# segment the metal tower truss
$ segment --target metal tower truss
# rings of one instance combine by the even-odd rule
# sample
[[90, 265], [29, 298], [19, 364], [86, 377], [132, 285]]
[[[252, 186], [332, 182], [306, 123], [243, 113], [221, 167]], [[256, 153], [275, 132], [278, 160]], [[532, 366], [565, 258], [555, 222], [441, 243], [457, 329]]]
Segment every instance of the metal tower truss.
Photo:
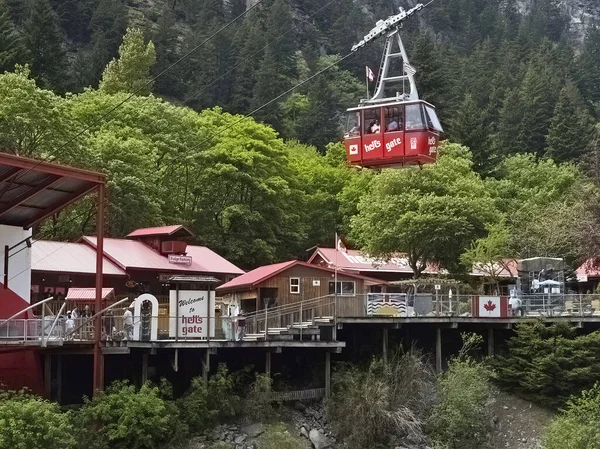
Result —
[[[352, 47], [353, 53], [368, 43], [384, 35], [388, 35], [379, 72], [375, 95], [370, 99], [364, 100], [360, 103], [370, 104], [396, 100], [406, 101], [415, 100], [419, 100], [418, 93], [414, 79], [416, 71], [409, 63], [405, 48], [399, 35], [399, 31], [404, 21], [417, 12], [424, 8], [424, 4], [419, 4], [407, 11], [401, 8], [399, 14], [388, 17], [386, 20], [381, 20], [377, 22], [375, 27], [357, 44]], [[398, 84], [403, 83], [402, 93], [398, 92], [392, 97], [386, 97], [386, 88], [388, 84]], [[399, 59], [403, 60], [399, 71], [397, 66], [393, 67], [393, 62]], [[399, 74], [394, 75], [390, 73], [395, 67]], [[394, 42], [397, 42], [397, 50], [394, 50]], [[408, 83], [408, 93], [405, 91], [406, 83]]]
[[[375, 94], [371, 99], [364, 101], [364, 103], [375, 103], [384, 102], [396, 99], [403, 101], [410, 101], [419, 100], [419, 96], [414, 77], [416, 70], [410, 65], [405, 48], [399, 34], [398, 29], [389, 35], [386, 41], [385, 48], [379, 72]], [[402, 91], [396, 91], [396, 95], [392, 97], [386, 96], [389, 91], [389, 85], [394, 85], [398, 86], [402, 82]], [[393, 68], [393, 62], [397, 60], [402, 60], [399, 71], [397, 63]], [[397, 71], [397, 74], [392, 73], [395, 67]], [[397, 51], [393, 48], [397, 42]]]

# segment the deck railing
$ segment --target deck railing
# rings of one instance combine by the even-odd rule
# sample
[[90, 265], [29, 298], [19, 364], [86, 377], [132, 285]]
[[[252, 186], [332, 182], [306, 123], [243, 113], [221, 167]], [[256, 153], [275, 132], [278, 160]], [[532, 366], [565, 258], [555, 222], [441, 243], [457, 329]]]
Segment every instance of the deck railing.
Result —
[[[157, 326], [157, 339], [162, 340], [218, 340], [239, 341], [245, 335], [252, 335], [269, 339], [285, 334], [286, 330], [295, 329], [294, 335], [310, 334], [315, 327], [335, 324], [337, 320], [346, 318], [381, 317], [409, 318], [414, 319], [442, 317], [476, 317], [481, 311], [476, 309], [479, 297], [475, 295], [459, 295], [389, 293], [383, 294], [349, 295], [329, 295], [265, 309], [235, 317], [202, 317], [196, 325], [208, 329], [208, 333], [200, 334], [181, 329], [178, 337], [170, 336], [169, 329], [175, 330], [177, 317], [171, 315], [168, 304], [159, 304], [158, 318], [152, 318], [147, 313], [140, 317], [133, 317], [133, 327], [125, 327], [124, 309], [119, 305], [102, 315], [102, 327], [99, 331], [103, 341], [132, 340], [135, 328], [139, 340], [150, 340], [152, 326]], [[49, 342], [94, 342], [96, 331], [93, 319], [80, 317], [74, 320], [74, 326], [68, 322], [65, 314], [67, 305], [63, 302], [60, 310], [53, 314], [51, 308], [43, 304], [42, 315], [31, 319], [12, 319], [0, 325], [0, 342], [40, 342], [43, 346]], [[503, 311], [489, 318], [524, 317], [600, 317], [600, 295], [566, 294], [541, 294], [520, 296], [521, 306], [515, 315], [508, 305], [509, 297], [503, 297]]]

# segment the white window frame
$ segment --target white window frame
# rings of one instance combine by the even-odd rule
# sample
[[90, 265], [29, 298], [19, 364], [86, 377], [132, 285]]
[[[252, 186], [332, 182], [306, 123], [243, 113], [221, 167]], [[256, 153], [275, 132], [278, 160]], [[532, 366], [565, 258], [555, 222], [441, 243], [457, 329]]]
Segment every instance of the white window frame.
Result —
[[[300, 294], [300, 278], [298, 277], [290, 277], [290, 294]], [[291, 281], [295, 280], [297, 281], [297, 285], [293, 285]], [[297, 288], [297, 291], [294, 291], [294, 288]]]
[[[337, 294], [340, 296], [355, 296], [356, 294], [356, 282], [354, 281], [341, 281], [340, 280], [336, 281], [340, 284], [340, 290]], [[349, 283], [353, 284], [352, 293], [344, 293], [343, 290], [343, 283]], [[329, 281], [329, 287], [333, 282], [334, 286], [334, 291], [334, 295], [336, 291], [335, 285], [335, 281]]]

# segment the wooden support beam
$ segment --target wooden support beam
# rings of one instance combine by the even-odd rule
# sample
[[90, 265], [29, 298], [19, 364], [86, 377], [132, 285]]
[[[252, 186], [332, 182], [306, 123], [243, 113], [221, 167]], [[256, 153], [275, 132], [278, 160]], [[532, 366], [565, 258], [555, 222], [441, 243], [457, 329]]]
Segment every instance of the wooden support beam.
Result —
[[62, 399], [62, 373], [63, 369], [62, 364], [62, 355], [58, 354], [56, 358], [57, 358], [57, 371], [56, 375], [57, 385], [56, 402], [61, 403]]
[[442, 371], [442, 347], [441, 332], [441, 328], [438, 327], [436, 330], [436, 371], [439, 373], [443, 372]]
[[148, 353], [144, 352], [142, 355], [142, 384], [146, 383], [148, 379]]
[[268, 378], [271, 379], [271, 352], [269, 351], [266, 352], [265, 369], [265, 373]]
[[495, 349], [494, 338], [494, 328], [490, 327], [488, 329], [488, 355], [489, 357], [493, 357], [495, 352], [494, 349]]
[[383, 358], [384, 365], [387, 365], [388, 361], [388, 330], [387, 328], [383, 328], [383, 346], [382, 350]]
[[330, 352], [326, 350], [325, 357], [325, 391], [326, 391], [325, 395], [326, 399], [330, 399], [331, 395], [331, 369]]
[[44, 363], [44, 378], [45, 394], [47, 399], [52, 400], [51, 382], [52, 380], [52, 357], [50, 353], [46, 353]]
[[208, 380], [210, 369], [210, 356], [211, 354], [209, 349], [207, 349], [204, 354], [204, 359], [200, 362], [202, 362], [202, 368], [203, 380], [206, 386], [208, 386]]

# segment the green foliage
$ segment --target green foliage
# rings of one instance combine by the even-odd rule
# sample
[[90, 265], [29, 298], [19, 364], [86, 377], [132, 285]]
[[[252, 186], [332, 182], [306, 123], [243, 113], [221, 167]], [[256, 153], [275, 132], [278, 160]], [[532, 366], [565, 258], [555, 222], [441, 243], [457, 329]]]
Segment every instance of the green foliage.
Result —
[[244, 411], [244, 418], [250, 422], [255, 422], [267, 420], [273, 417], [274, 413], [273, 403], [270, 397], [270, 392], [272, 389], [272, 379], [266, 375], [262, 374], [256, 374], [255, 379], [251, 385], [249, 390], [245, 398]]
[[24, 393], [12, 393], [0, 392], [0, 448], [11, 449], [29, 449], [33, 448], [46, 449], [62, 448], [67, 449], [74, 449], [76, 445], [75, 436], [75, 429], [70, 420], [70, 415], [61, 412], [58, 405]]
[[435, 444], [441, 447], [452, 449], [464, 448], [471, 449], [478, 449], [484, 446], [490, 421], [487, 406], [491, 398], [490, 379], [491, 373], [485, 365], [470, 358], [468, 351], [481, 343], [481, 337], [474, 335], [463, 335], [464, 344], [460, 354], [450, 362], [447, 370], [439, 376], [437, 386], [437, 401], [428, 420], [427, 425], [430, 434]]
[[566, 403], [566, 407], [547, 429], [544, 439], [543, 445], [543, 449], [596, 449], [600, 448], [600, 429], [598, 426], [598, 420], [600, 420], [600, 384], [596, 383], [591, 389], [581, 392], [581, 394], [573, 397]]
[[30, 15], [25, 27], [25, 44], [31, 57], [31, 69], [34, 77], [42, 87], [62, 91], [65, 85], [64, 81], [66, 73], [66, 56], [63, 39], [58, 17], [50, 5], [48, 0], [33, 0]]
[[429, 262], [436, 262], [455, 272], [459, 270], [460, 255], [475, 239], [484, 235], [486, 225], [497, 220], [497, 212], [482, 180], [472, 170], [472, 164], [468, 150], [456, 144], [447, 144], [436, 164], [414, 169], [389, 170], [374, 178], [369, 192], [362, 196], [359, 205], [359, 214], [352, 219], [352, 236], [372, 255], [387, 257], [399, 252], [406, 253], [415, 277], [419, 277]]
[[9, 70], [14, 70], [15, 64], [26, 62], [26, 53], [22, 40], [15, 27], [10, 15], [10, 11], [4, 0], [0, 0], [0, 73]]
[[591, 117], [584, 105], [578, 90], [573, 84], [568, 83], [562, 90], [559, 97], [551, 123], [547, 139], [549, 146], [545, 155], [551, 158], [557, 162], [580, 161], [586, 150], [593, 134], [593, 122]]
[[[501, 291], [499, 290], [500, 275], [504, 272], [511, 272], [511, 268], [507, 262], [510, 258], [510, 231], [504, 222], [489, 224], [487, 230], [487, 235], [473, 242], [469, 248], [461, 255], [461, 260], [464, 266], [474, 266], [487, 277], [494, 286], [497, 294]], [[511, 275], [516, 276], [516, 271]]]
[[18, 67], [16, 73], [7, 73], [0, 76], [0, 146], [7, 151], [21, 156], [41, 158], [51, 156], [68, 163], [78, 158], [86, 159], [86, 149], [79, 148], [76, 140], [68, 143], [75, 130], [74, 124], [66, 106], [67, 102], [50, 91], [37, 88], [35, 81], [29, 78], [29, 68]]
[[259, 436], [256, 441], [259, 449], [304, 449], [306, 446], [305, 441], [291, 434], [284, 424], [279, 423], [279, 424], [268, 425], [264, 433]]
[[551, 406], [560, 406], [572, 395], [584, 389], [591, 388], [600, 374], [600, 332], [595, 332], [585, 335], [577, 335], [573, 326], [565, 324], [546, 325], [542, 320], [531, 324], [520, 324], [516, 330], [516, 335], [509, 340], [509, 350], [507, 355], [498, 358], [495, 364], [498, 374], [499, 383], [540, 403]]
[[421, 354], [413, 350], [406, 353], [398, 352], [392, 355], [386, 366], [381, 359], [374, 359], [366, 369], [350, 366], [343, 367], [335, 372], [332, 379], [333, 395], [327, 406], [327, 417], [336, 429], [337, 435], [342, 436], [350, 449], [362, 449], [366, 447], [378, 448], [389, 447], [398, 439], [408, 436], [417, 441], [423, 438], [423, 423], [431, 403], [434, 386], [434, 376], [429, 366]]
[[156, 54], [153, 42], [145, 43], [143, 32], [138, 29], [132, 28], [128, 30], [123, 38], [123, 42], [119, 49], [119, 59], [114, 59], [109, 63], [104, 72], [100, 84], [100, 90], [109, 94], [120, 92], [134, 93], [138, 95], [147, 95], [152, 91], [152, 86], [150, 72], [152, 67], [156, 61]]
[[236, 383], [233, 375], [229, 373], [225, 365], [221, 364], [216, 374], [210, 377], [207, 387], [201, 377], [194, 378], [190, 387], [184, 396], [177, 401], [177, 406], [180, 411], [181, 418], [191, 431], [197, 433], [231, 418], [241, 411], [240, 406], [240, 397], [235, 394]]
[[179, 428], [178, 422], [179, 418], [174, 407], [170, 407], [168, 403], [161, 397], [159, 388], [144, 384], [138, 392], [135, 387], [124, 382], [117, 382], [90, 400], [86, 398], [83, 407], [77, 412], [76, 427], [80, 429], [97, 429], [97, 431], [84, 431], [80, 433], [81, 446], [92, 449], [154, 449], [165, 443], [169, 442]]

